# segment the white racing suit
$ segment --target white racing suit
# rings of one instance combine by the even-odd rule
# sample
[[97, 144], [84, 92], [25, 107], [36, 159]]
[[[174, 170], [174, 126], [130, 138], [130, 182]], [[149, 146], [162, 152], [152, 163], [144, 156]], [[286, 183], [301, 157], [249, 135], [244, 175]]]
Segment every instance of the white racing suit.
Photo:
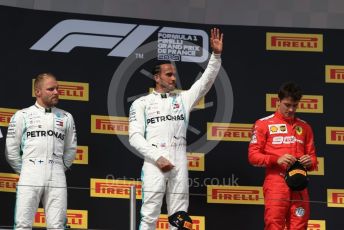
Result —
[[[168, 213], [169, 216], [178, 211], [187, 211], [189, 202], [188, 173], [186, 150], [186, 135], [190, 111], [209, 90], [213, 84], [221, 66], [221, 60], [220, 55], [212, 54], [207, 67], [200, 79], [195, 82], [189, 90], [178, 93], [173, 92], [164, 94], [160, 94], [154, 91], [150, 94], [142, 97], [134, 101], [130, 109], [129, 120], [129, 141], [132, 146], [143, 155], [145, 160], [143, 165], [141, 178], [143, 183], [141, 216], [140, 230], [151, 230], [156, 229], [156, 223], [160, 214], [163, 198], [166, 191], [166, 198]], [[167, 159], [175, 166], [171, 171], [164, 173], [157, 167], [156, 161], [162, 156]]]
[[73, 118], [71, 114], [58, 108], [52, 108], [51, 112], [48, 112], [36, 102], [36, 104], [28, 108], [18, 111], [11, 119], [7, 133], [6, 144], [6, 157], [8, 162], [11, 166], [20, 176], [17, 188], [17, 198], [15, 212], [15, 224], [14, 229], [31, 229], [33, 224], [34, 217], [41, 199], [45, 211], [47, 228], [58, 229], [64, 229], [66, 223], [67, 197], [67, 188], [66, 183], [65, 170], [71, 166], [75, 157], [77, 144], [75, 127]]

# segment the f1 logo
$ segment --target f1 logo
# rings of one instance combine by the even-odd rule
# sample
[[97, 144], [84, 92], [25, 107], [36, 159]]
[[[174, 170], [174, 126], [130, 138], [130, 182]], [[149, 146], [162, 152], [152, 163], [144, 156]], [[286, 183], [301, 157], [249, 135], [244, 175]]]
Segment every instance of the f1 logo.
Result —
[[[132, 24], [118, 23], [81, 20], [70, 19], [62, 21], [57, 24], [52, 28], [38, 41], [29, 49], [36, 50], [58, 52], [69, 53], [74, 47], [86, 47], [97, 48], [112, 49], [108, 56], [127, 57], [149, 37], [154, 32], [158, 29], [158, 26], [152, 26]], [[120, 41], [125, 37], [125, 38], [121, 43]]]
[[[127, 57], [131, 54], [149, 37], [160, 27], [158, 26], [132, 24], [108, 22], [70, 19], [59, 22], [53, 27], [29, 49], [34, 50], [68, 53], [73, 49], [77, 47], [85, 47], [94, 48], [111, 49], [107, 56], [123, 57]], [[202, 55], [191, 57], [183, 56], [181, 61], [205, 62], [208, 57], [208, 35], [202, 30], [165, 27], [159, 29], [159, 33], [184, 34], [201, 37], [203, 50]]]

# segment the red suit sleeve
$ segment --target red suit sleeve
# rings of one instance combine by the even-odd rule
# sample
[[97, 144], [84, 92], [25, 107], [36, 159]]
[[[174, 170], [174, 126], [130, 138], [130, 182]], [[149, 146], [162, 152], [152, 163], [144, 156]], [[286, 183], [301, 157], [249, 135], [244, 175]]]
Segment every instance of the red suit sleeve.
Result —
[[314, 136], [312, 128], [308, 125], [307, 126], [306, 140], [305, 145], [305, 154], [309, 155], [310, 156], [312, 161], [312, 165], [307, 169], [310, 171], [315, 170], [317, 167], [317, 160], [314, 143]]
[[250, 164], [257, 167], [269, 167], [274, 165], [277, 164], [278, 157], [276, 156], [266, 154], [265, 149], [266, 142], [269, 134], [268, 133], [267, 125], [262, 121], [258, 120], [255, 124], [253, 128], [252, 135], [248, 150], [248, 159]]

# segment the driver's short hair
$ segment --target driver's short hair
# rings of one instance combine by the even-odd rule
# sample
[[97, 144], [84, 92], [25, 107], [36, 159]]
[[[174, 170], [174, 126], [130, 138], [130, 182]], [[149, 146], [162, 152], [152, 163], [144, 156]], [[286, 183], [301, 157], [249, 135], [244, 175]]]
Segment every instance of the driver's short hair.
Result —
[[300, 87], [294, 82], [286, 82], [282, 84], [279, 90], [278, 95], [279, 99], [281, 100], [285, 98], [291, 97], [294, 101], [300, 101], [300, 100], [302, 97], [302, 91]]
[[56, 81], [56, 77], [51, 73], [42, 73], [38, 75], [35, 78], [34, 84], [34, 88], [36, 89], [40, 88], [40, 86], [44, 79], [48, 78], [51, 77], [49, 78], [54, 78]]
[[160, 61], [156, 61], [153, 68], [151, 72], [153, 76], [160, 73], [161, 71], [161, 65], [168, 64], [172, 64], [171, 61], [167, 60], [158, 60]]

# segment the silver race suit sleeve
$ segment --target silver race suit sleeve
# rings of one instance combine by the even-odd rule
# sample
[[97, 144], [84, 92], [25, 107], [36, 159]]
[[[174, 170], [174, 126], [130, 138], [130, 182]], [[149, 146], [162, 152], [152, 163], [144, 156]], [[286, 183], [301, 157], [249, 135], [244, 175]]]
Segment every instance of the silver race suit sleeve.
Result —
[[213, 53], [210, 58], [209, 62], [205, 71], [202, 75], [200, 79], [199, 79], [192, 85], [190, 89], [182, 92], [181, 94], [183, 95], [183, 100], [187, 103], [184, 103], [184, 106], [191, 106], [186, 110], [190, 111], [198, 102], [203, 96], [205, 96], [212, 86], [217, 76], [221, 66], [221, 55], [219, 54], [215, 54]]
[[73, 117], [71, 114], [68, 114], [68, 121], [69, 119], [68, 125], [66, 129], [65, 141], [64, 146], [64, 150], [63, 159], [65, 166], [65, 167], [69, 168], [72, 164], [74, 160], [76, 155], [77, 145], [77, 138], [75, 125]]
[[129, 121], [129, 141], [132, 146], [143, 155], [146, 159], [150, 159], [151, 161], [156, 162], [162, 154], [160, 153], [158, 149], [151, 144], [146, 141], [145, 136], [145, 130], [146, 126], [145, 115], [145, 103], [144, 99], [139, 99], [134, 101], [130, 108]]
[[7, 160], [10, 165], [14, 170], [16, 173], [20, 174], [22, 165], [22, 159], [21, 154], [22, 148], [21, 144], [22, 140], [26, 137], [22, 135], [25, 133], [24, 127], [25, 129], [25, 122], [24, 117], [21, 111], [17, 111], [11, 119], [9, 125], [7, 134], [6, 141], [5, 155]]

